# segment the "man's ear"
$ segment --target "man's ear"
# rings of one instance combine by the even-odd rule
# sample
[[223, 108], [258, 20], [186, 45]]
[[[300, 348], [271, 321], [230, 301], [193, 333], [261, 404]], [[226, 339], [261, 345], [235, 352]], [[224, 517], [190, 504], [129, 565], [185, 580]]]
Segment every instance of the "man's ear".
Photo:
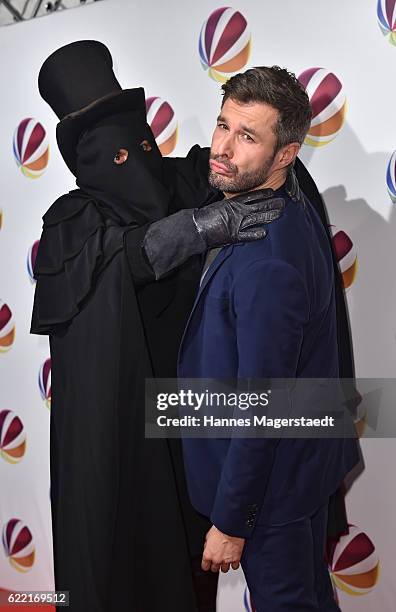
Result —
[[277, 154], [277, 163], [276, 161], [277, 168], [282, 169], [290, 165], [296, 158], [301, 147], [300, 143], [294, 142], [295, 143], [290, 143], [286, 145], [279, 150]]

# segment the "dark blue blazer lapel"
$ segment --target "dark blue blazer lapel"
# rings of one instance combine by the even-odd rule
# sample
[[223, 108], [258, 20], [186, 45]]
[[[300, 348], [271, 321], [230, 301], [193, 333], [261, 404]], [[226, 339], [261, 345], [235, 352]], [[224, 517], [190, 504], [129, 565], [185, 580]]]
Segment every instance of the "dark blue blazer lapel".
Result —
[[191, 321], [195, 311], [211, 280], [214, 275], [227, 258], [232, 254], [234, 246], [232, 245], [222, 249], [209, 267], [203, 279], [199, 289], [193, 306], [187, 322], [181, 341], [179, 350], [178, 363], [180, 358], [184, 339], [187, 333], [189, 325]]

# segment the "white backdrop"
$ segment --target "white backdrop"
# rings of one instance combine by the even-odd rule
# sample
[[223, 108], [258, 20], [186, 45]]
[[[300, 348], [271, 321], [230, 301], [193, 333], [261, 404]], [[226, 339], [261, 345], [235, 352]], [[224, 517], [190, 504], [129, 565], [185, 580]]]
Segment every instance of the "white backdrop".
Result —
[[[171, 154], [184, 155], [194, 143], [208, 146], [220, 101], [220, 83], [210, 76], [200, 60], [198, 45], [201, 27], [213, 12], [222, 6], [213, 0], [173, 0], [142, 3], [137, 0], [107, 0], [79, 10], [72, 10], [0, 30], [1, 83], [0, 148], [2, 225], [0, 231], [0, 467], [0, 527], [4, 536], [0, 551], [0, 587], [8, 589], [53, 589], [50, 522], [48, 448], [49, 412], [37, 382], [40, 368], [49, 355], [47, 338], [28, 335], [34, 286], [28, 276], [26, 261], [28, 250], [40, 236], [42, 214], [61, 193], [73, 188], [73, 179], [58, 153], [55, 140], [56, 117], [38, 95], [37, 76], [42, 62], [55, 49], [74, 40], [92, 38], [104, 42], [112, 52], [117, 76], [124, 87], [145, 86], [146, 97], [159, 96], [171, 105], [175, 116], [165, 132], [158, 135], [159, 143], [174, 135], [176, 121], [178, 126], [176, 146]], [[347, 268], [354, 266], [355, 278], [347, 292], [358, 377], [394, 377], [396, 363], [395, 282], [394, 274], [396, 214], [386, 183], [387, 166], [396, 145], [393, 114], [395, 94], [394, 77], [396, 49], [378, 27], [376, 0], [325, 1], [309, 0], [241, 0], [231, 6], [247, 20], [236, 17], [230, 52], [215, 64], [231, 61], [231, 68], [278, 64], [298, 74], [317, 66], [335, 74], [342, 85], [342, 94], [328, 102], [316, 122], [324, 122], [343, 108], [347, 112], [333, 141], [320, 147], [305, 145], [301, 155], [323, 193], [332, 223], [350, 237], [349, 254], [340, 264]], [[343, 588], [337, 588], [343, 612], [390, 612], [395, 609], [396, 591], [394, 577], [396, 493], [391, 469], [396, 460], [395, 440], [362, 440], [366, 466], [347, 496], [349, 519], [363, 534], [350, 544], [337, 575], [343, 574]], [[239, 612], [250, 607], [244, 600], [244, 581], [240, 571], [221, 576], [219, 612]], [[26, 152], [24, 173], [16, 162], [12, 145], [15, 130], [26, 117], [31, 119], [18, 146]], [[224, 29], [233, 12], [227, 12], [218, 23], [211, 49], [225, 41]], [[40, 146], [39, 127], [32, 134], [33, 149], [29, 151], [29, 132], [39, 122], [47, 132]], [[238, 66], [238, 57], [242, 61], [251, 34], [251, 52], [246, 65]], [[390, 22], [395, 0], [382, 0]], [[44, 375], [43, 384], [49, 397], [50, 380]], [[378, 558], [381, 568], [379, 579], [374, 578]], [[50, 145], [49, 163], [41, 156]]]

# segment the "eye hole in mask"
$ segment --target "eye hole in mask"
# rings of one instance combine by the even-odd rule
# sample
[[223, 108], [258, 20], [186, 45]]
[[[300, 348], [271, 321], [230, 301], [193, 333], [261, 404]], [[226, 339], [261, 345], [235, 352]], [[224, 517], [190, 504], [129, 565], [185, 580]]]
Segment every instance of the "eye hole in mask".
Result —
[[128, 156], [129, 154], [127, 149], [119, 149], [115, 156], [113, 161], [118, 165], [125, 163], [128, 158]]
[[147, 152], [152, 150], [152, 147], [148, 140], [144, 139], [140, 144], [143, 150]]

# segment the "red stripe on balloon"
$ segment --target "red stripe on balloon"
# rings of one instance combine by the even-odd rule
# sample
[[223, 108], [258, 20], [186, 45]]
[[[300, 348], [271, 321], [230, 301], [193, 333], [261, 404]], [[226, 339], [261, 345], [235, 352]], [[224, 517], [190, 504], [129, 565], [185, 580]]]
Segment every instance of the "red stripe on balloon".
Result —
[[49, 357], [45, 362], [43, 366], [43, 383], [45, 391], [47, 391], [47, 384], [49, 376], [49, 374], [51, 370], [51, 360]]
[[0, 433], [1, 431], [3, 426], [6, 418], [10, 411], [8, 410], [2, 410], [4, 411], [0, 411]]
[[6, 527], [5, 534], [5, 538], [7, 546], [8, 550], [9, 549], [11, 540], [12, 533], [16, 524], [19, 522], [18, 519], [10, 519]]
[[212, 63], [210, 55], [212, 42], [217, 25], [221, 17], [228, 7], [223, 7], [214, 11], [210, 16], [207, 21], [205, 31], [205, 50], [208, 62], [210, 66]]
[[319, 70], [322, 69], [319, 67], [315, 67], [308, 69], [305, 71], [300, 75], [298, 81], [302, 84], [304, 88], [306, 88], [313, 75]]
[[146, 99], [146, 112], [148, 113], [150, 109], [152, 104], [152, 103], [158, 98], [154, 96], [152, 97], [148, 97], [150, 98]]
[[339, 572], [345, 569], [353, 566], [370, 556], [374, 552], [375, 548], [373, 544], [367, 536], [366, 534], [361, 533], [351, 540], [351, 541], [341, 555], [332, 571], [335, 572]]
[[11, 422], [3, 442], [3, 446], [6, 446], [11, 442], [20, 434], [23, 429], [23, 426], [21, 420], [16, 415]]
[[340, 260], [349, 253], [353, 246], [353, 244], [349, 237], [344, 231], [340, 230], [333, 237], [334, 249], [338, 260]]
[[241, 13], [237, 12], [231, 17], [221, 36], [211, 61], [211, 65], [215, 65], [217, 61], [221, 59], [224, 55], [238, 39], [247, 27], [247, 22]]
[[32, 540], [32, 536], [29, 529], [26, 526], [22, 528], [17, 537], [11, 552], [9, 554], [13, 555], [19, 552], [25, 548], [31, 541]]
[[19, 157], [21, 161], [22, 153], [22, 149], [23, 139], [27, 125], [31, 120], [31, 118], [27, 118], [23, 120], [22, 120], [18, 127], [17, 136], [17, 148]]
[[313, 118], [315, 117], [327, 107], [338, 94], [341, 90], [342, 86], [339, 80], [334, 74], [330, 73], [323, 80], [317, 88], [311, 99], [311, 104], [313, 112]]
[[170, 122], [174, 116], [174, 112], [170, 106], [167, 102], [163, 102], [159, 108], [151, 124], [151, 128], [153, 132], [155, 138], [157, 138], [167, 126]]
[[393, 29], [395, 24], [393, 23], [392, 18], [393, 20], [393, 15], [395, 4], [395, 0], [386, 0], [386, 14], [388, 23], [391, 29]]
[[31, 260], [32, 270], [34, 270], [34, 267], [37, 256], [40, 241], [38, 240], [36, 240], [32, 247], [31, 254]]
[[0, 309], [0, 330], [7, 324], [12, 315], [11, 311], [7, 304], [3, 304], [3, 305]]
[[40, 145], [45, 137], [45, 131], [43, 127], [40, 123], [37, 123], [34, 128], [29, 139], [25, 152], [23, 156], [22, 163], [25, 163]]

